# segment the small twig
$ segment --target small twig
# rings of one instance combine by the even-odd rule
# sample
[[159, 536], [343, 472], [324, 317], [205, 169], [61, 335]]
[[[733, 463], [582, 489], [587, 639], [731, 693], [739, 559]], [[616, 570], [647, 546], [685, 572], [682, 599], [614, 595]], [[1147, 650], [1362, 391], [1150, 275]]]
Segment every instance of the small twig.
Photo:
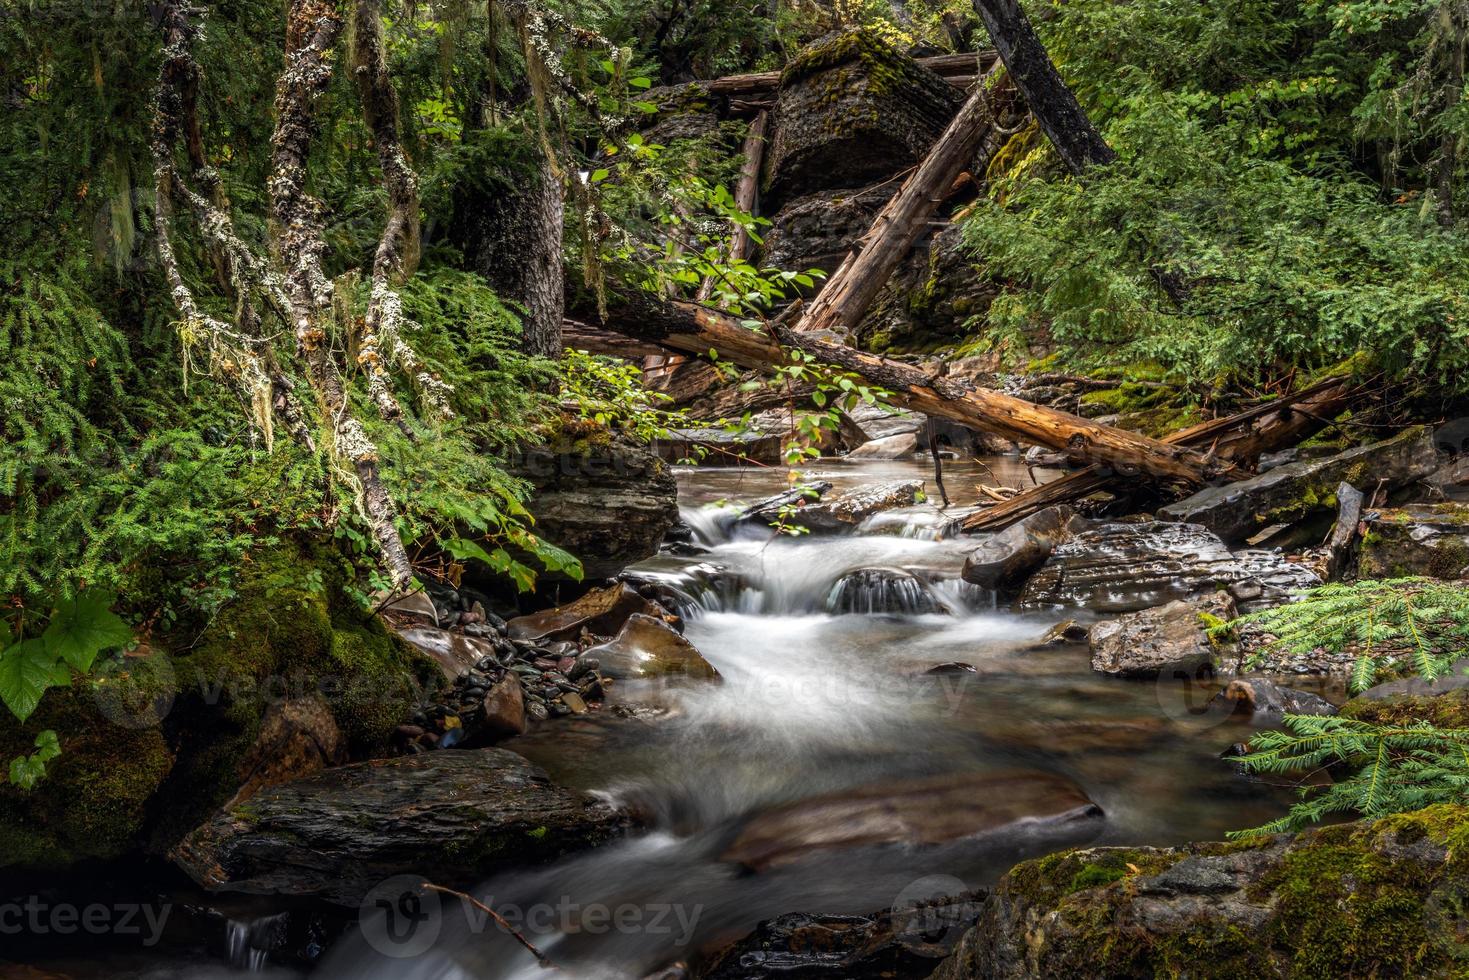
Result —
[[928, 444], [933, 463], [935, 482], [942, 501], [942, 509], [947, 509], [950, 505], [950, 500], [947, 494], [943, 479], [943, 470], [936, 428], [931, 418], [926, 425], [928, 432]]
[[469, 903], [492, 918], [503, 929], [534, 955], [543, 968], [558, 969], [550, 959], [518, 931], [504, 918], [487, 905], [466, 893], [426, 882], [421, 886], [428, 890], [453, 896]]

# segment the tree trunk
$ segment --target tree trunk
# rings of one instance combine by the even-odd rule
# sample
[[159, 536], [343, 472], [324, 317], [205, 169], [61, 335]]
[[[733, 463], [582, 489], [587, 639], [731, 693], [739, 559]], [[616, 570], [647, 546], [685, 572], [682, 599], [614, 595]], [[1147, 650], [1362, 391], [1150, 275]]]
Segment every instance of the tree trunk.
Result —
[[[1208, 448], [1211, 453], [1243, 464], [1252, 462], [1262, 452], [1291, 445], [1325, 425], [1324, 420], [1341, 412], [1355, 387], [1347, 379], [1333, 378], [1308, 388], [1281, 402], [1269, 403], [1229, 417], [1212, 420], [1168, 435], [1164, 443]], [[959, 527], [966, 533], [995, 532], [1055, 504], [1075, 501], [1105, 488], [1118, 474], [1106, 467], [1091, 466], [1030, 489], [995, 506], [975, 512], [964, 519]]]
[[[699, 83], [712, 94], [725, 96], [734, 99], [758, 99], [772, 97], [779, 87], [782, 71], [772, 71], [728, 76]], [[976, 64], [980, 66], [978, 70], [985, 71], [995, 62], [994, 51], [984, 51], [942, 55], [915, 59], [917, 64], [960, 86], [967, 87], [976, 73]]]
[[[898, 265], [904, 259], [957, 178], [974, 159], [981, 146], [996, 129], [998, 116], [1013, 102], [1014, 91], [992, 74], [978, 85], [919, 166], [877, 216], [856, 252], [850, 252], [823, 288], [796, 328], [798, 333], [828, 332], [847, 344], [861, 320]], [[997, 141], [991, 141], [990, 152], [998, 149]]]
[[1095, 128], [1058, 72], [1017, 0], [973, 0], [973, 5], [988, 31], [1001, 59], [1039, 124], [1073, 174], [1079, 174], [1089, 166], [1111, 162], [1116, 156]]
[[680, 351], [703, 354], [713, 350], [721, 359], [746, 367], [768, 370], [788, 360], [782, 344], [800, 348], [824, 363], [847, 370], [890, 392], [892, 402], [901, 407], [946, 418], [1017, 441], [1048, 446], [1113, 467], [1117, 472], [1138, 473], [1195, 484], [1233, 473], [1233, 467], [1187, 447], [1175, 446], [982, 388], [970, 388], [957, 381], [933, 376], [912, 365], [830, 344], [773, 324], [777, 339], [743, 326], [741, 320], [717, 310], [681, 300], [663, 304], [614, 310], [609, 328]]
[[561, 330], [564, 299], [564, 273], [562, 261], [563, 211], [562, 184], [548, 160], [538, 150], [534, 169], [510, 192], [460, 188], [455, 195], [454, 236], [468, 267], [485, 278], [499, 294], [524, 306], [522, 347], [527, 353], [556, 358], [563, 348]]

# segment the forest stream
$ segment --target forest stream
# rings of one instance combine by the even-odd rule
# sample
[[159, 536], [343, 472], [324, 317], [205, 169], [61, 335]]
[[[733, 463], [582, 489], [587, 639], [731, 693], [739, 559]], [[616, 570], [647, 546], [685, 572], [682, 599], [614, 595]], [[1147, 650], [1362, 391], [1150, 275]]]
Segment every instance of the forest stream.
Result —
[[[1278, 816], [1285, 796], [1239, 776], [1218, 754], [1241, 735], [1200, 706], [1217, 688], [1200, 686], [1194, 699], [1177, 683], [1120, 682], [1091, 672], [1084, 644], [1037, 647], [1061, 613], [1011, 613], [957, 578], [969, 543], [934, 540], [942, 514], [932, 502], [885, 513], [849, 537], [725, 537], [720, 530], [721, 502], [753, 500], [785, 489], [786, 471], [704, 468], [680, 473], [681, 505], [708, 555], [651, 559], [631, 571], [676, 585], [696, 600], [687, 613], [687, 636], [717, 669], [723, 681], [643, 682], [619, 687], [617, 699], [648, 707], [648, 717], [618, 718], [607, 711], [550, 727], [510, 743], [563, 783], [603, 794], [646, 815], [648, 832], [541, 869], [516, 872], [484, 883], [475, 893], [494, 908], [545, 909], [558, 925], [526, 933], [555, 964], [579, 976], [639, 976], [744, 934], [758, 922], [790, 912], [862, 913], [989, 885], [1016, 861], [1082, 842], [1168, 845], [1212, 837]], [[923, 779], [926, 794], [950, 781], [961, 792], [928, 796], [915, 818], [942, 821], [945, 806], [985, 805], [983, 776], [1047, 776], [1023, 795], [1065, 794], [1072, 783], [1102, 810], [1008, 825], [997, 832], [927, 847], [821, 847], [862, 827], [801, 824], [800, 801], [832, 800]], [[454, 901], [431, 952], [409, 963], [355, 938], [329, 957], [320, 976], [389, 978], [527, 977], [539, 974], [535, 960], [508, 935], [462, 914]], [[869, 597], [869, 608], [911, 611], [831, 612], [839, 579], [870, 567], [920, 570], [931, 584], [931, 597], [886, 593]], [[774, 810], [798, 816], [780, 824], [798, 858], [753, 874], [727, 858], [751, 819]], [[822, 461], [805, 475], [843, 486], [930, 475], [916, 462], [848, 463]], [[961, 490], [995, 471], [1008, 482], [1028, 480], [1015, 458], [949, 466], [948, 483]], [[576, 925], [584, 909], [629, 909], [626, 928]], [[710, 564], [739, 569], [742, 587], [722, 593], [700, 579]], [[935, 664], [970, 664], [974, 671], [925, 675]], [[838, 809], [810, 811], [809, 822], [825, 824]]]

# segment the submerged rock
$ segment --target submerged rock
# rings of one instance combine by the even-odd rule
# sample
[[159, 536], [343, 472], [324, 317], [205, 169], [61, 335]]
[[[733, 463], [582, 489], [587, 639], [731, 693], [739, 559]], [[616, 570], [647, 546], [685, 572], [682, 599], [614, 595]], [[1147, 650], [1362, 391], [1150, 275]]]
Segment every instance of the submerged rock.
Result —
[[930, 845], [1015, 829], [1084, 833], [1100, 828], [1102, 812], [1075, 783], [1047, 773], [964, 773], [860, 787], [802, 800], [753, 817], [721, 857], [759, 872], [782, 866], [828, 851], [875, 845]]
[[1159, 519], [1202, 525], [1228, 541], [1240, 541], [1264, 527], [1298, 520], [1316, 511], [1336, 508], [1335, 489], [1342, 481], [1364, 489], [1380, 485], [1393, 490], [1432, 473], [1440, 464], [1427, 428], [1413, 427], [1388, 440], [1320, 459], [1306, 459], [1280, 466], [1248, 479], [1205, 489], [1184, 500], [1159, 509]]
[[1004, 593], [1018, 591], [1033, 572], [1045, 563], [1054, 549], [1069, 533], [1067, 529], [1072, 513], [1069, 507], [1053, 505], [989, 537], [966, 559], [962, 572], [963, 579], [972, 584]]
[[1027, 582], [1018, 600], [1025, 607], [1081, 606], [1105, 613], [1132, 612], [1221, 588], [1232, 588], [1247, 612], [1252, 607], [1244, 603], [1272, 604], [1320, 583], [1314, 573], [1271, 552], [1255, 550], [1232, 553], [1217, 536], [1199, 525], [1147, 521], [1105, 524], [1076, 533], [1055, 547], [1049, 559]]
[[548, 610], [512, 619], [507, 625], [511, 639], [539, 643], [576, 638], [583, 629], [595, 634], [610, 635], [620, 630], [629, 617], [636, 613], [660, 615], [662, 610], [625, 583], [619, 582], [607, 587], [593, 590], [574, 602]]
[[494, 748], [434, 753], [343, 766], [261, 791], [245, 803], [224, 808], [180, 843], [171, 857], [201, 885], [212, 890], [314, 897], [353, 906], [382, 879], [401, 874], [421, 875], [437, 883], [471, 883], [499, 870], [541, 862], [612, 839], [626, 828], [625, 817], [603, 801], [554, 785], [543, 772], [513, 752]]
[[1320, 695], [1281, 686], [1265, 678], [1244, 677], [1231, 680], [1213, 699], [1228, 713], [1248, 718], [1258, 724], [1278, 724], [1284, 714], [1309, 715], [1336, 715], [1338, 708]]
[[582, 656], [597, 661], [603, 674], [613, 678], [646, 678], [676, 675], [710, 679], [718, 677], [718, 673], [689, 641], [668, 626], [660, 619], [641, 614], [633, 614], [615, 638], [601, 645], [589, 648]]
[[1232, 599], [1226, 593], [1214, 593], [1188, 600], [1177, 600], [1164, 606], [1125, 615], [1116, 620], [1097, 623], [1090, 629], [1091, 668], [1101, 673], [1128, 678], [1184, 677], [1193, 678], [1213, 670], [1223, 656], [1226, 664], [1236, 658], [1236, 650], [1223, 648], [1207, 634], [1209, 627], [1233, 620], [1237, 613]]
[[1455, 844], [1469, 827], [1469, 808], [1442, 804], [1415, 813], [1226, 843], [1197, 843], [1174, 848], [1107, 847], [1068, 851], [1016, 865], [986, 898], [978, 921], [931, 980], [1021, 980], [1036, 977], [1286, 977], [1457, 976], [1466, 953], [1464, 902], [1469, 856]]
[[418, 626], [399, 631], [399, 635], [406, 643], [430, 657], [439, 667], [445, 679], [452, 682], [473, 667], [486, 656], [494, 656], [495, 645], [487, 640], [429, 626]]
[[983, 894], [969, 893], [865, 915], [831, 915], [791, 913], [760, 923], [752, 934], [720, 951], [706, 969], [700, 971], [701, 980], [764, 980], [778, 977], [805, 980], [886, 980], [893, 977], [922, 977], [932, 970], [951, 950], [980, 911]]
[[1376, 579], [1423, 576], [1445, 579], [1457, 579], [1469, 576], [1469, 506], [1456, 503], [1420, 504], [1368, 513], [1364, 519], [1366, 533], [1361, 545], [1358, 569], [1358, 577]]

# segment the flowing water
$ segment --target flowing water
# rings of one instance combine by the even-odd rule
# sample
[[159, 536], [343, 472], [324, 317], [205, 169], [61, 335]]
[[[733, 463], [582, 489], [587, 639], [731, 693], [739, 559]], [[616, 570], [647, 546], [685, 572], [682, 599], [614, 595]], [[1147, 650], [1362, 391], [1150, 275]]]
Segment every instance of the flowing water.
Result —
[[[991, 884], [1013, 862], [1082, 841], [1168, 845], [1254, 825], [1281, 813], [1285, 794], [1243, 779], [1217, 755], [1249, 732], [1240, 723], [1199, 710], [1199, 694], [1170, 682], [1123, 682], [1093, 674], [1084, 646], [1037, 646], [1037, 639], [1059, 620], [1085, 611], [1020, 616], [957, 580], [970, 541], [938, 540], [934, 529], [973, 500], [976, 483], [1024, 484], [1030, 476], [1012, 460], [949, 468], [946, 477], [957, 506], [945, 516], [931, 502], [874, 520], [856, 536], [780, 538], [729, 533], [726, 501], [752, 501], [786, 487], [783, 471], [700, 469], [679, 474], [685, 515], [701, 548], [684, 557], [662, 556], [637, 569], [683, 594], [688, 637], [720, 672], [721, 682], [623, 681], [614, 695], [637, 710], [602, 711], [548, 727], [511, 745], [569, 785], [603, 794], [641, 813], [648, 829], [620, 843], [485, 882], [475, 893], [487, 904], [518, 917], [525, 936], [572, 976], [638, 976], [740, 936], [758, 921], [786, 912], [858, 913]], [[1102, 808], [1103, 818], [1016, 822], [994, 832], [929, 846], [823, 847], [855, 831], [830, 809], [812, 809], [805, 826], [784, 808], [817, 798], [879, 795], [919, 779], [962, 788], [935, 797], [933, 819], [1008, 801], [986, 797], [984, 776], [1018, 772], [1071, 782]], [[529, 977], [540, 973], [529, 952], [455, 900], [424, 926], [434, 940], [423, 951], [350, 937], [320, 967], [322, 976], [398, 978]], [[733, 844], [751, 821], [774, 810], [798, 857], [755, 872], [735, 860]], [[810, 475], [842, 486], [932, 475], [917, 464], [824, 465]], [[927, 676], [924, 670], [949, 661], [974, 670]]]

